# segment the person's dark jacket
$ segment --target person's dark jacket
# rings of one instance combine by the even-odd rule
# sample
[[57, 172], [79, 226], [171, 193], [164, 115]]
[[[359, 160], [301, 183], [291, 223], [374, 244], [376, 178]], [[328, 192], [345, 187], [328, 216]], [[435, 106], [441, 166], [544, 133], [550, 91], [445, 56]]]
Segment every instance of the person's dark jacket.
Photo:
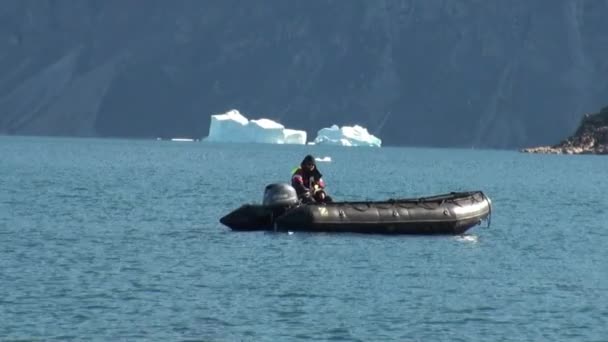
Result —
[[298, 167], [292, 176], [291, 184], [295, 189], [299, 198], [307, 194], [312, 195], [315, 190], [315, 185], [320, 189], [325, 188], [325, 184], [322, 178], [322, 174], [316, 168], [309, 172], [302, 167]]

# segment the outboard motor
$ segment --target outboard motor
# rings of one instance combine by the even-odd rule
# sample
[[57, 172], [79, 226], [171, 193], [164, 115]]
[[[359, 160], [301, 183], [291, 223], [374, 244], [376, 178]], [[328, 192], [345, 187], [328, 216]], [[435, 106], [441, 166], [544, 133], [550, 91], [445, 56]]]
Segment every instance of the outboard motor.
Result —
[[291, 185], [283, 183], [276, 183], [267, 185], [264, 193], [263, 204], [269, 206], [284, 206], [286, 207], [294, 205], [298, 203], [298, 198], [297, 194], [295, 190]]

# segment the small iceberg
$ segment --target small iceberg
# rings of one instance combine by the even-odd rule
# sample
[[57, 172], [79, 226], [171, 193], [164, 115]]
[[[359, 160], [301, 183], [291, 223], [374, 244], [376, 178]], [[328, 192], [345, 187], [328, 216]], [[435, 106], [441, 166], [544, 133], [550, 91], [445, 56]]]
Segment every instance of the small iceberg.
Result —
[[320, 162], [330, 162], [332, 161], [331, 157], [327, 156], [323, 157], [317, 157], [316, 156], [315, 161]]
[[227, 142], [250, 143], [287, 144], [306, 144], [307, 132], [303, 131], [288, 129], [281, 124], [272, 120], [263, 118], [255, 120], [249, 120], [237, 110], [233, 109], [223, 114], [212, 115], [208, 136], [203, 140], [210, 142]]
[[346, 126], [340, 127], [336, 125], [332, 125], [331, 127], [322, 129], [318, 131], [317, 136], [314, 140], [314, 144], [319, 145], [357, 146], [381, 147], [381, 139], [380, 139], [369, 133], [367, 129], [359, 125], [351, 126]]
[[196, 139], [186, 138], [172, 138], [171, 141], [178, 142], [194, 142], [195, 140]]

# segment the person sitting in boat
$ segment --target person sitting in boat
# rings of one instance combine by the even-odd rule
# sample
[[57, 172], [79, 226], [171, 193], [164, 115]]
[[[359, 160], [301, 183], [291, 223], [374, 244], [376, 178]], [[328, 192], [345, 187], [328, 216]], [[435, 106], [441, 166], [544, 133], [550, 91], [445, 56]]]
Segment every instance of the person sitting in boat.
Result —
[[298, 168], [295, 169], [292, 174], [291, 184], [295, 189], [299, 199], [304, 203], [311, 203], [315, 202], [324, 203], [331, 202], [332, 198], [328, 196], [325, 190], [325, 184], [322, 178], [322, 175], [316, 166], [315, 158], [311, 155], [307, 155], [303, 160]]

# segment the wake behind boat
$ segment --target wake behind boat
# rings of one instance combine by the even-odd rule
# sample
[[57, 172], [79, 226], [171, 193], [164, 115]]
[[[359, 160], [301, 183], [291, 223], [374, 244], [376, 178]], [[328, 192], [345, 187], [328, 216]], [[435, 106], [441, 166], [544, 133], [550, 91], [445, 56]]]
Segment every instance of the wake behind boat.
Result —
[[323, 203], [300, 204], [294, 189], [289, 184], [269, 184], [265, 190], [263, 204], [245, 204], [220, 219], [221, 223], [236, 231], [255, 231], [260, 230], [322, 232], [342, 232], [380, 234], [461, 234], [491, 217], [491, 200], [481, 191], [455, 192], [428, 197], [397, 199], [390, 199], [382, 201], [350, 201]]

